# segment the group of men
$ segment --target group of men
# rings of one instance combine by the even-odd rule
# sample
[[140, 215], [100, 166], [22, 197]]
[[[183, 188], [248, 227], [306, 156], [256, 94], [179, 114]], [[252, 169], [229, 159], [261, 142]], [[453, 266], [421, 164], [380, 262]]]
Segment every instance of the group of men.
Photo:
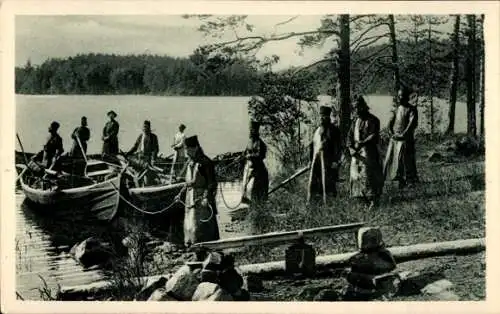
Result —
[[[415, 157], [415, 140], [414, 135], [418, 122], [418, 112], [416, 107], [410, 103], [411, 90], [404, 85], [398, 92], [398, 103], [389, 122], [388, 129], [391, 136], [383, 163], [379, 152], [380, 136], [380, 120], [370, 112], [367, 104], [362, 96], [357, 97], [354, 104], [355, 117], [348, 133], [345, 147], [348, 151], [345, 155], [350, 157], [350, 195], [355, 198], [367, 203], [370, 208], [378, 205], [385, 181], [398, 181], [400, 188], [418, 182]], [[309, 181], [308, 198], [309, 204], [317, 204], [319, 200], [326, 204], [337, 195], [336, 184], [338, 180], [338, 172], [344, 147], [341, 140], [340, 131], [330, 120], [331, 108], [324, 106], [320, 108], [321, 124], [314, 133], [312, 145], [311, 167]]]
[[[398, 105], [394, 111], [388, 127], [391, 137], [383, 163], [379, 152], [380, 132], [380, 120], [370, 112], [367, 104], [362, 95], [356, 98], [354, 106], [355, 117], [344, 145], [339, 128], [331, 120], [332, 108], [325, 106], [320, 107], [321, 124], [314, 132], [311, 148], [311, 160], [307, 199], [310, 205], [329, 204], [337, 195], [337, 183], [343, 154], [350, 157], [350, 195], [365, 202], [371, 207], [378, 204], [386, 180], [399, 181], [400, 188], [418, 181], [415, 160], [415, 146], [414, 133], [418, 123], [418, 113], [416, 107], [410, 104], [411, 90], [403, 86], [398, 93]], [[173, 173], [185, 172], [186, 185], [185, 190], [184, 241], [186, 245], [219, 239], [219, 231], [216, 218], [217, 212], [215, 199], [217, 190], [217, 180], [213, 161], [205, 155], [196, 135], [187, 138], [184, 133], [185, 126], [181, 124], [172, 146], [175, 151]], [[269, 184], [268, 172], [264, 162], [268, 148], [259, 136], [260, 122], [250, 121], [249, 141], [243, 154], [246, 161], [243, 177], [241, 203], [258, 206], [267, 200]], [[145, 120], [142, 132], [126, 155], [137, 153], [142, 160], [148, 163], [154, 163], [159, 150], [157, 136], [151, 132], [151, 123]], [[117, 155], [119, 151], [118, 139], [119, 125], [116, 119], [117, 115], [113, 110], [107, 113], [109, 120], [104, 127], [102, 135], [103, 145], [102, 154], [104, 158]], [[50, 167], [63, 152], [62, 139], [57, 133], [60, 124], [54, 121], [49, 128], [50, 136], [44, 147], [43, 159], [46, 167]], [[70, 154], [75, 157], [85, 154], [90, 136], [86, 118], [82, 116], [81, 125], [72, 132], [73, 144]], [[183, 165], [186, 156], [188, 162]], [[180, 193], [176, 200], [180, 200]]]
[[[150, 164], [154, 164], [159, 152], [158, 137], [151, 130], [151, 122], [147, 119], [143, 124], [143, 128], [142, 132], [137, 138], [133, 146], [125, 155], [128, 156], [135, 154], [140, 161]], [[120, 153], [118, 137], [120, 126], [116, 120], [117, 114], [113, 110], [107, 113], [108, 120], [103, 129], [101, 138], [103, 142], [102, 149], [102, 159], [114, 161], [116, 156]], [[53, 121], [49, 127], [49, 136], [41, 152], [32, 158], [37, 158], [41, 153], [42, 157], [42, 165], [47, 168], [53, 167], [58, 159], [63, 155], [64, 151], [62, 137], [57, 133], [60, 125], [57, 121]], [[90, 133], [87, 120], [85, 116], [81, 118], [81, 125], [75, 128], [71, 135], [73, 142], [71, 149], [68, 156], [74, 158], [83, 158], [87, 151], [87, 143], [90, 138]], [[184, 145], [185, 136], [184, 132], [186, 126], [181, 124], [174, 138], [174, 143], [171, 147], [175, 150], [174, 157], [174, 161], [171, 174], [178, 176], [183, 168], [186, 159]]]

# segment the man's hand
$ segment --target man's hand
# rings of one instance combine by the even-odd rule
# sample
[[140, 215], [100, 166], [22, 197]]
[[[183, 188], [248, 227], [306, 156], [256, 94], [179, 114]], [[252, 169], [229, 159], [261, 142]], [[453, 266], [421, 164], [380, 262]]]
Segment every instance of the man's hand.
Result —
[[201, 206], [206, 207], [208, 206], [208, 201], [206, 197], [202, 199], [201, 202]]
[[331, 167], [333, 169], [337, 169], [338, 167], [338, 163], [336, 162], [332, 162]]

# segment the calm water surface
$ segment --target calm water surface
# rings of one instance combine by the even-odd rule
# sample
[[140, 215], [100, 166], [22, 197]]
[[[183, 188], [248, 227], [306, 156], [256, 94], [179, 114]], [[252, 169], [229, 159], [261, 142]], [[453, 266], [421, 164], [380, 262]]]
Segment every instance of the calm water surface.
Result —
[[[161, 152], [165, 155], [171, 155], [170, 145], [180, 123], [187, 124], [187, 135], [197, 134], [207, 155], [212, 156], [224, 152], [242, 150], [246, 145], [248, 124], [247, 105], [248, 97], [166, 97], [144, 96], [36, 96], [16, 95], [16, 132], [20, 135], [26, 152], [36, 152], [41, 149], [47, 135], [47, 128], [51, 121], [56, 120], [61, 124], [59, 133], [63, 138], [65, 150], [71, 147], [70, 133], [79, 123], [81, 115], [87, 116], [92, 134], [88, 146], [88, 153], [99, 153], [102, 145], [100, 138], [107, 111], [112, 110], [117, 112], [120, 125], [119, 139], [121, 148], [126, 151], [132, 146], [141, 129], [144, 120], [150, 120], [154, 132], [158, 135]], [[58, 285], [76, 285], [89, 283], [101, 279], [104, 273], [97, 269], [85, 270], [69, 256], [68, 252], [73, 244], [84, 239], [82, 234], [72, 236], [62, 232], [58, 225], [65, 223], [44, 217], [23, 204], [24, 196], [16, 193], [16, 265], [17, 291], [26, 299], [40, 299], [37, 289], [42, 283], [40, 275], [52, 289]], [[387, 96], [368, 96], [367, 100], [373, 113], [379, 117], [382, 125], [386, 125], [389, 118], [391, 98]], [[237, 236], [225, 227], [230, 219], [219, 195], [219, 221], [222, 238]], [[240, 195], [240, 185], [224, 184], [223, 189], [225, 198], [231, 207], [236, 204]], [[465, 132], [466, 125], [465, 104], [457, 103], [456, 132]], [[329, 97], [323, 97], [319, 100], [323, 103], [329, 102]], [[443, 110], [443, 118], [447, 117], [447, 111]]]

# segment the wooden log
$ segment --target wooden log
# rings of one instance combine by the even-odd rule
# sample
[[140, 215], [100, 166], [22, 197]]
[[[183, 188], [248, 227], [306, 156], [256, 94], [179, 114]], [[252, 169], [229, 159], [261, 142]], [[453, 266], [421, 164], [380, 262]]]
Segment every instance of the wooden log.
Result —
[[[485, 238], [461, 240], [443, 242], [418, 244], [406, 246], [401, 246], [388, 248], [398, 263], [431, 257], [442, 256], [454, 254], [461, 255], [474, 254], [485, 250]], [[111, 290], [113, 284], [109, 281], [100, 281], [85, 285], [61, 287], [58, 297], [59, 300], [81, 300], [88, 296], [102, 295]], [[285, 274], [285, 261], [277, 261], [263, 263], [244, 265], [237, 267], [241, 275], [256, 275], [263, 278], [270, 278], [274, 276]], [[345, 267], [350, 257], [358, 252], [345, 253], [332, 255], [320, 256], [316, 257], [316, 266], [317, 270], [340, 268]], [[143, 277], [141, 279], [146, 285], [159, 279], [162, 275]]]
[[267, 195], [269, 195], [285, 185], [293, 180], [297, 177], [303, 174], [309, 170], [311, 166], [307, 166], [299, 170], [289, 178], [283, 181], [275, 187], [271, 188]]
[[324, 233], [342, 233], [355, 231], [364, 226], [365, 222], [358, 222], [349, 224], [329, 226], [307, 229], [282, 232], [275, 232], [258, 235], [239, 237], [199, 243], [195, 243], [190, 249], [194, 251], [199, 250], [219, 250], [256, 245], [275, 244], [275, 245], [288, 243], [301, 238], [305, 238]]

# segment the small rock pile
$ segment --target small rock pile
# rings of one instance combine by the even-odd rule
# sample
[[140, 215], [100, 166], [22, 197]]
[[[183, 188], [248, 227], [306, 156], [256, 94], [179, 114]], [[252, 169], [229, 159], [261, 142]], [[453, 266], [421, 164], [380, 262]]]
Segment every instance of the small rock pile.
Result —
[[231, 255], [227, 255], [217, 252], [211, 252], [204, 262], [189, 262], [180, 267], [172, 276], [165, 276], [147, 286], [137, 294], [136, 300], [161, 301], [250, 301], [250, 295], [249, 291], [263, 291], [262, 281], [258, 278], [253, 276], [242, 277], [234, 267], [234, 260]]

